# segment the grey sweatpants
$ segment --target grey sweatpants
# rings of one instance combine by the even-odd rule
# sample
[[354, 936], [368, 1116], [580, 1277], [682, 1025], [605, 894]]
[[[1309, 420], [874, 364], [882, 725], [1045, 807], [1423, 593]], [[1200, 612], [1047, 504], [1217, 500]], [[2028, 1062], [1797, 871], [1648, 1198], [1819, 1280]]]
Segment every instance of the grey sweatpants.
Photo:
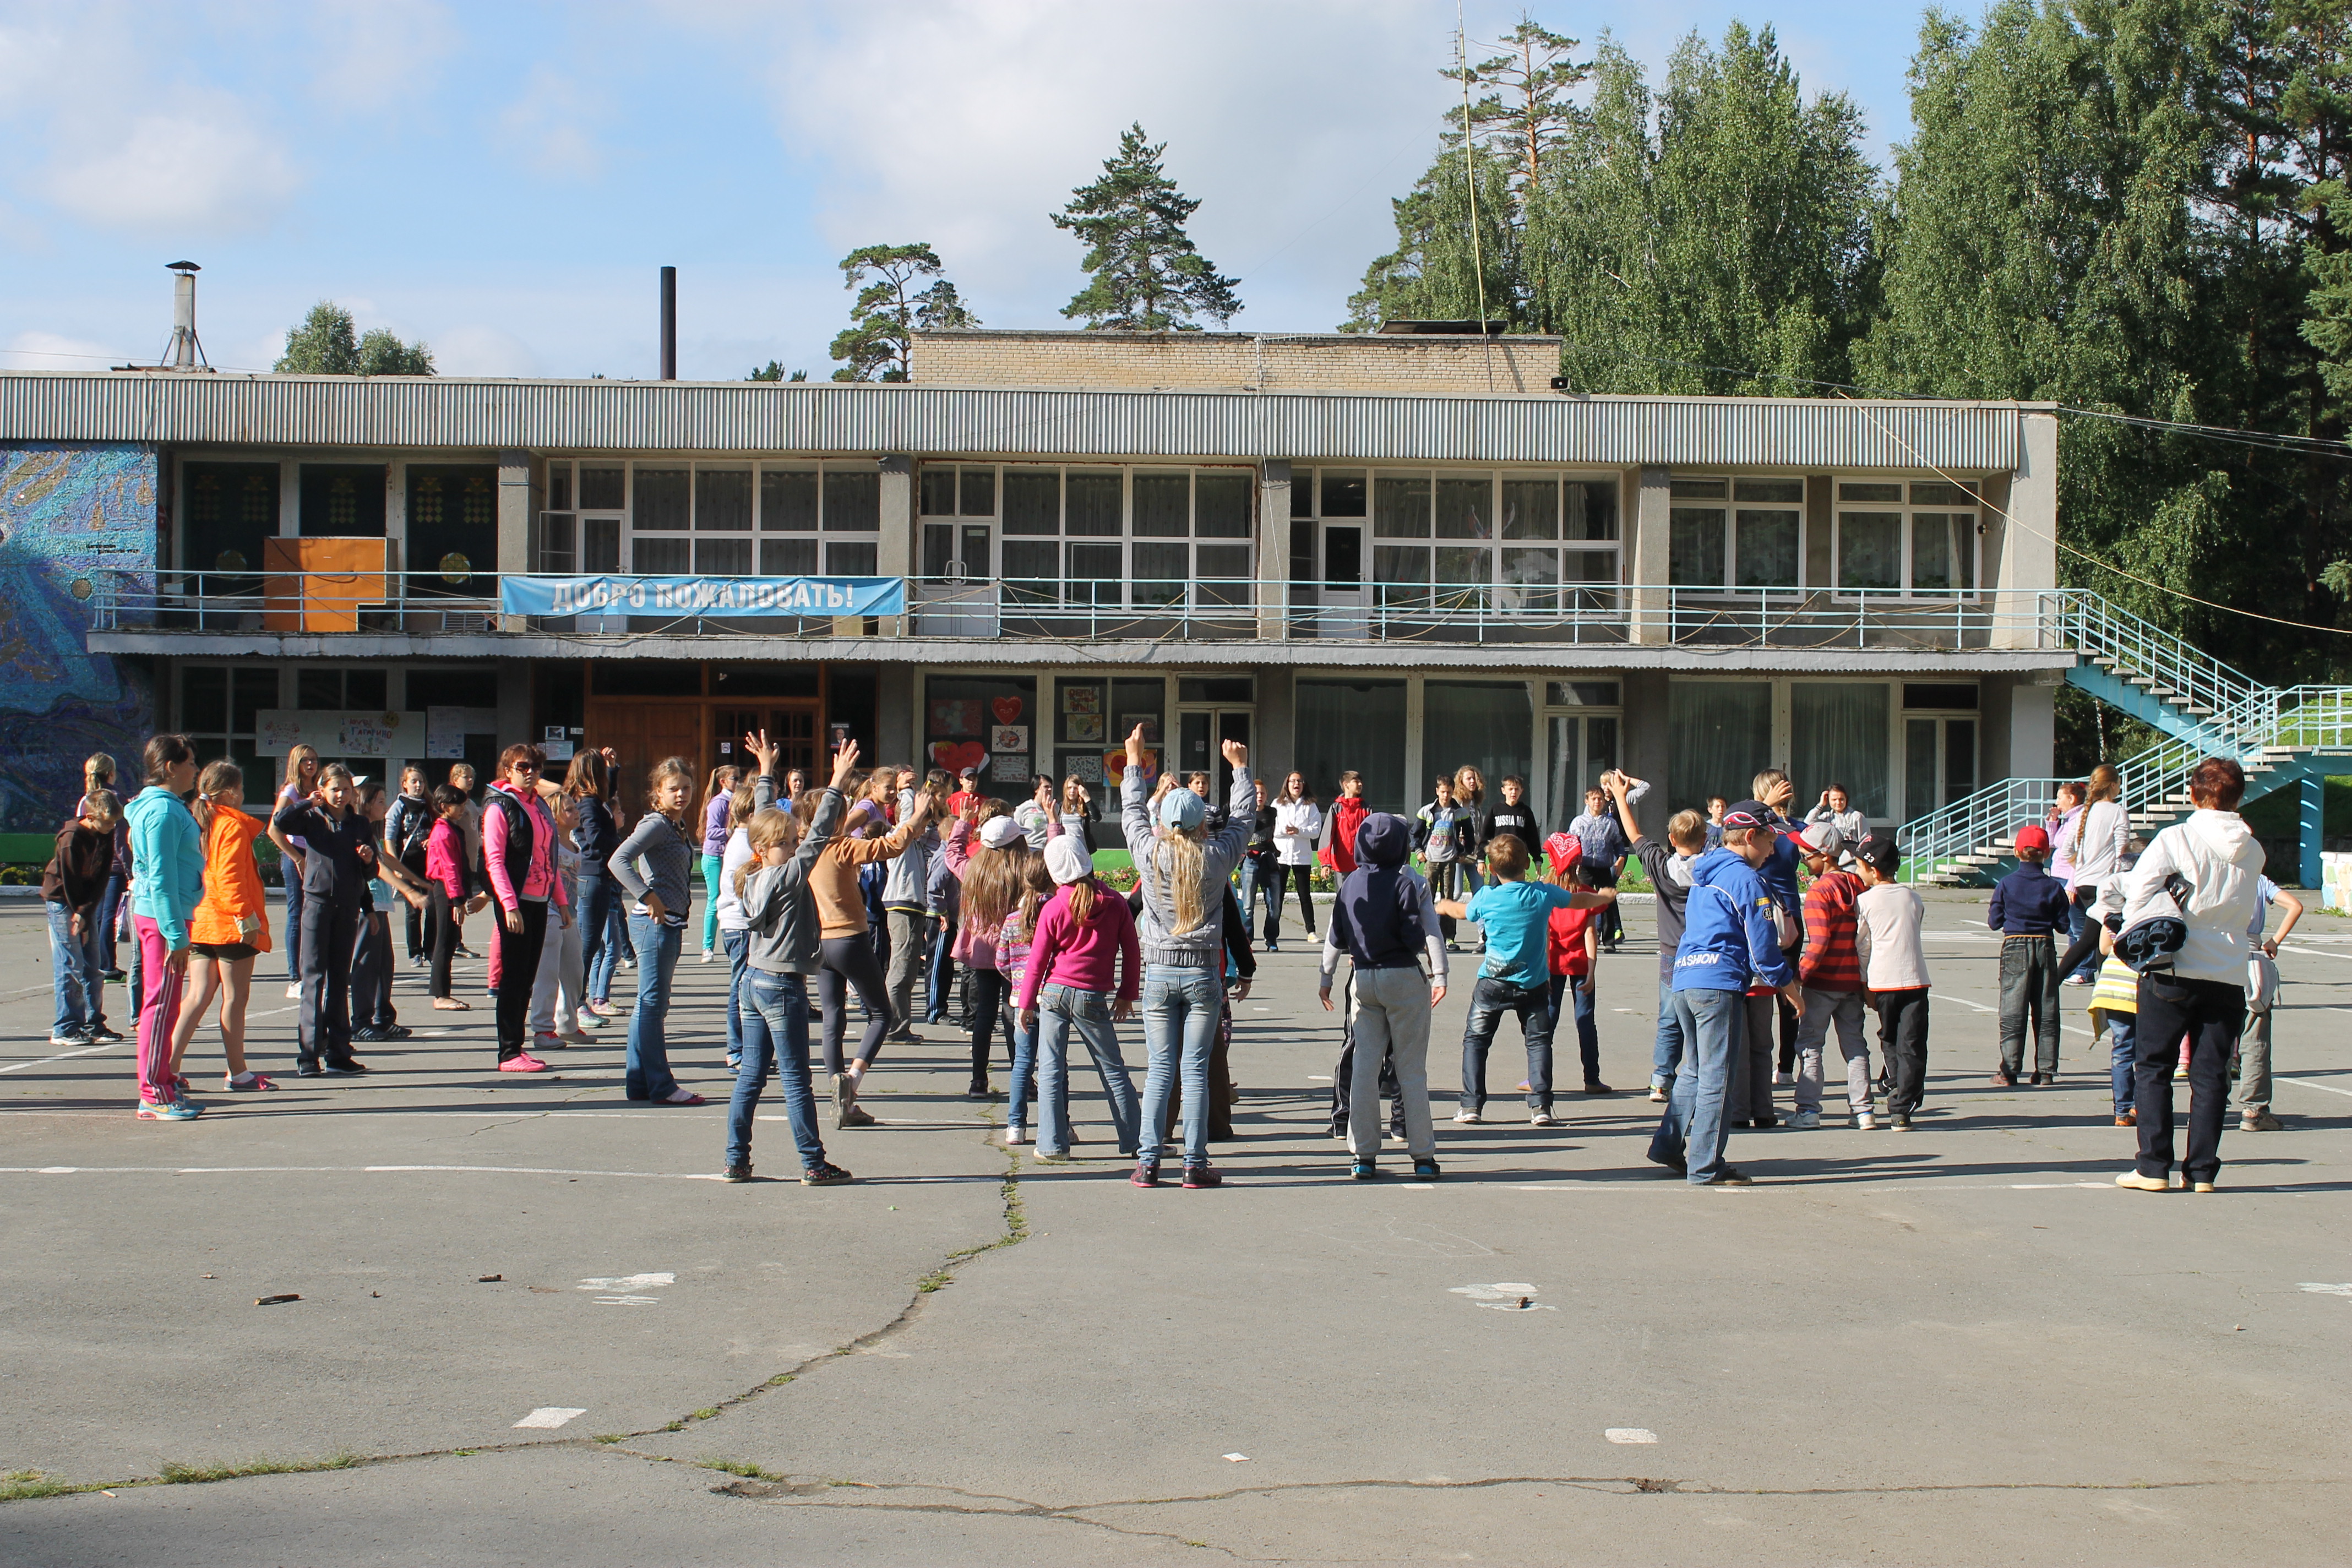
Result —
[[2240, 1069], [2236, 1100], [2243, 1112], [2267, 1109], [2272, 1100], [2272, 1014], [2267, 1011], [2249, 1014], [2248, 1026], [2239, 1038]]
[[1351, 1152], [1359, 1159], [1374, 1158], [1381, 1145], [1382, 1124], [1380, 1077], [1384, 1058], [1391, 1058], [1410, 1155], [1434, 1157], [1435, 1148], [1428, 1087], [1426, 1058], [1431, 1016], [1430, 984], [1418, 967], [1358, 969], [1353, 975], [1352, 1057], [1348, 1136]]
[[916, 987], [925, 973], [924, 937], [929, 918], [924, 911], [893, 908], [887, 911], [889, 957], [887, 985], [894, 1016], [900, 1029], [909, 1029], [916, 1014], [912, 1007]]
[[1864, 1006], [1860, 992], [1835, 992], [1807, 987], [1802, 991], [1804, 1008], [1798, 1036], [1794, 1093], [1797, 1110], [1819, 1112], [1823, 1090], [1825, 1046], [1829, 1031], [1834, 1023], [1846, 1069], [1846, 1093], [1850, 1111], [1855, 1115], [1870, 1111], [1874, 1106], [1868, 1047], [1864, 1031]]

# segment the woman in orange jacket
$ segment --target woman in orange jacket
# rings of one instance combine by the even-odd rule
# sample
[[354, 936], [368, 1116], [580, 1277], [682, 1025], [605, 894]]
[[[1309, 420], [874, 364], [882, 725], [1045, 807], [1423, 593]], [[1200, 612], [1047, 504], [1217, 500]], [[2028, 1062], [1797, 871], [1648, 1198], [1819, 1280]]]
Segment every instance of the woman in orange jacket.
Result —
[[[888, 832], [868, 838], [837, 837], [829, 843], [808, 874], [808, 888], [819, 916], [821, 945], [817, 984], [824, 1064], [832, 1075], [837, 1129], [870, 1125], [874, 1119], [856, 1104], [863, 1078], [886, 1036], [903, 1030], [907, 1022], [895, 1016], [875, 949], [859, 879], [863, 866], [895, 859], [926, 826], [935, 800], [929, 791], [918, 791], [908, 817]], [[853, 989], [870, 1016], [854, 1058], [843, 1059], [848, 998]], [[793, 804], [805, 833], [823, 795], [813, 790]]]
[[278, 1088], [268, 1078], [247, 1069], [244, 1050], [245, 1026], [255, 958], [271, 950], [267, 899], [253, 850], [253, 841], [267, 830], [267, 823], [243, 812], [243, 779], [238, 766], [226, 760], [210, 763], [200, 775], [195, 810], [204, 847], [204, 892], [192, 921], [188, 994], [172, 1038], [172, 1070], [177, 1075], [184, 1052], [217, 994], [222, 998], [219, 1026], [226, 1064], [226, 1089], [230, 1092], [270, 1091]]

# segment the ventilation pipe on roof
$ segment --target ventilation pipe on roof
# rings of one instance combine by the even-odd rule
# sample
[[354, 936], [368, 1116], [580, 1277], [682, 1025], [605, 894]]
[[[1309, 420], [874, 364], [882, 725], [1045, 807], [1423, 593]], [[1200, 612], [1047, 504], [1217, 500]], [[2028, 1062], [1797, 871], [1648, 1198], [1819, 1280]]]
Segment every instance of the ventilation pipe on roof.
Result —
[[677, 380], [677, 269], [675, 266], [663, 266], [660, 269], [660, 358], [659, 379], [669, 382]]
[[162, 360], [164, 367], [184, 372], [210, 369], [196, 332], [195, 299], [197, 263], [181, 259], [166, 266], [175, 275], [173, 335]]

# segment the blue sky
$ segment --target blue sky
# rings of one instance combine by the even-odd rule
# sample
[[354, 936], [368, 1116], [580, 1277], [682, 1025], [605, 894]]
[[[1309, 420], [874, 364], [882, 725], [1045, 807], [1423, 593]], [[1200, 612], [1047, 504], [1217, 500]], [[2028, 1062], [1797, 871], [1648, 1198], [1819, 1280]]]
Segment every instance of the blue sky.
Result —
[[[656, 268], [680, 267], [681, 375], [730, 379], [772, 358], [827, 376], [826, 345], [847, 316], [837, 259], [861, 243], [929, 239], [987, 325], [1052, 328], [1080, 281], [1077, 244], [1046, 221], [1139, 118], [1199, 209], [1193, 237], [1241, 285], [1243, 330], [1328, 331], [1369, 260], [1391, 245], [1388, 198], [1407, 190], [1433, 152], [1455, 14], [1453, 0], [1197, 0], [1183, 7], [1051, 0], [868, 0], [864, 4], [437, 4], [431, 0], [216, 0], [110, 5], [0, 3], [0, 367], [73, 370], [152, 358], [169, 332], [168, 260], [201, 262], [200, 331], [215, 364], [266, 370], [289, 325], [321, 297], [433, 349], [445, 374], [646, 376], [656, 374]], [[1843, 89], [1863, 105], [1879, 158], [1907, 129], [1904, 78], [1921, 8], [1829, 0], [1778, 8], [1657, 0], [1633, 14], [1587, 4], [1532, 5], [1538, 22], [1591, 43], [1608, 25], [1656, 77], [1680, 35], [1772, 23], [1809, 90]], [[1468, 4], [1472, 39], [1494, 39], [1517, 21], [1519, 4]]]

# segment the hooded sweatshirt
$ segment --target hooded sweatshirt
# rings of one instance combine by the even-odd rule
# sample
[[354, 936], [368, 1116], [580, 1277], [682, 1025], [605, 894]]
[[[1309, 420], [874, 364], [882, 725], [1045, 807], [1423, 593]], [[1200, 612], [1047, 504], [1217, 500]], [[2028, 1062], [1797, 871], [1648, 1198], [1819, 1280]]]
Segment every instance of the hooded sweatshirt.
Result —
[[1216, 968], [1221, 961], [1222, 928], [1218, 901], [1221, 888], [1230, 879], [1251, 835], [1255, 814], [1255, 785], [1248, 766], [1234, 768], [1227, 821], [1201, 842], [1201, 921], [1191, 931], [1179, 931], [1173, 886], [1168, 870], [1153, 858], [1157, 838], [1142, 768], [1127, 769], [1122, 783], [1123, 823], [1143, 905], [1138, 924], [1144, 964], [1196, 969]]
[[1669, 844], [1644, 837], [1636, 840], [1632, 848], [1654, 889], [1661, 980], [1670, 982], [1675, 974], [1675, 961], [1685, 928], [1685, 908], [1691, 887], [1690, 868], [1697, 858], [1682, 854]]
[[1444, 984], [1446, 975], [1444, 945], [1433, 898], [1423, 879], [1404, 866], [1414, 834], [1403, 818], [1382, 812], [1368, 816], [1358, 836], [1357, 847], [1362, 862], [1339, 882], [1323, 951], [1321, 972], [1327, 984], [1343, 949], [1358, 970], [1418, 968], [1423, 953], [1430, 955], [1432, 980]]
[[847, 808], [840, 790], [827, 787], [794, 854], [781, 867], [758, 866], [745, 880], [740, 906], [749, 936], [746, 964], [763, 973], [808, 974], [817, 971], [821, 947], [819, 910], [810, 886], [810, 875], [828, 847]]
[[1791, 971], [1782, 953], [1772, 917], [1774, 900], [1755, 869], [1738, 853], [1727, 847], [1708, 851], [1693, 862], [1684, 934], [1675, 952], [1675, 990], [1706, 989], [1745, 992], [1752, 975], [1777, 988], [1790, 981]]
[[1370, 808], [1361, 795], [1341, 795], [1334, 799], [1326, 824], [1328, 833], [1323, 862], [1337, 875], [1343, 877], [1353, 870], [1358, 863], [1355, 849], [1357, 837]]
[[190, 923], [204, 893], [204, 854], [196, 824], [185, 803], [163, 786], [150, 784], [131, 800], [124, 812], [137, 875], [132, 892], [132, 913], [155, 921], [169, 950], [176, 951], [190, 945]]
[[2211, 981], [2243, 987], [2251, 948], [2247, 933], [2260, 900], [2259, 885], [2267, 856], [2237, 813], [2200, 808], [2182, 823], [2161, 831], [2123, 882], [2126, 899], [2123, 920], [2126, 931], [2147, 919], [2175, 914], [2174, 900], [2163, 892], [2165, 881], [2177, 871], [2191, 888], [2179, 915], [2186, 920], [2188, 936], [2171, 967], [2179, 978]]
[[205, 895], [191, 924], [192, 940], [210, 945], [247, 944], [263, 952], [271, 951], [267, 897], [253, 852], [253, 841], [265, 830], [263, 822], [237, 808], [215, 804], [209, 830], [205, 835]]

